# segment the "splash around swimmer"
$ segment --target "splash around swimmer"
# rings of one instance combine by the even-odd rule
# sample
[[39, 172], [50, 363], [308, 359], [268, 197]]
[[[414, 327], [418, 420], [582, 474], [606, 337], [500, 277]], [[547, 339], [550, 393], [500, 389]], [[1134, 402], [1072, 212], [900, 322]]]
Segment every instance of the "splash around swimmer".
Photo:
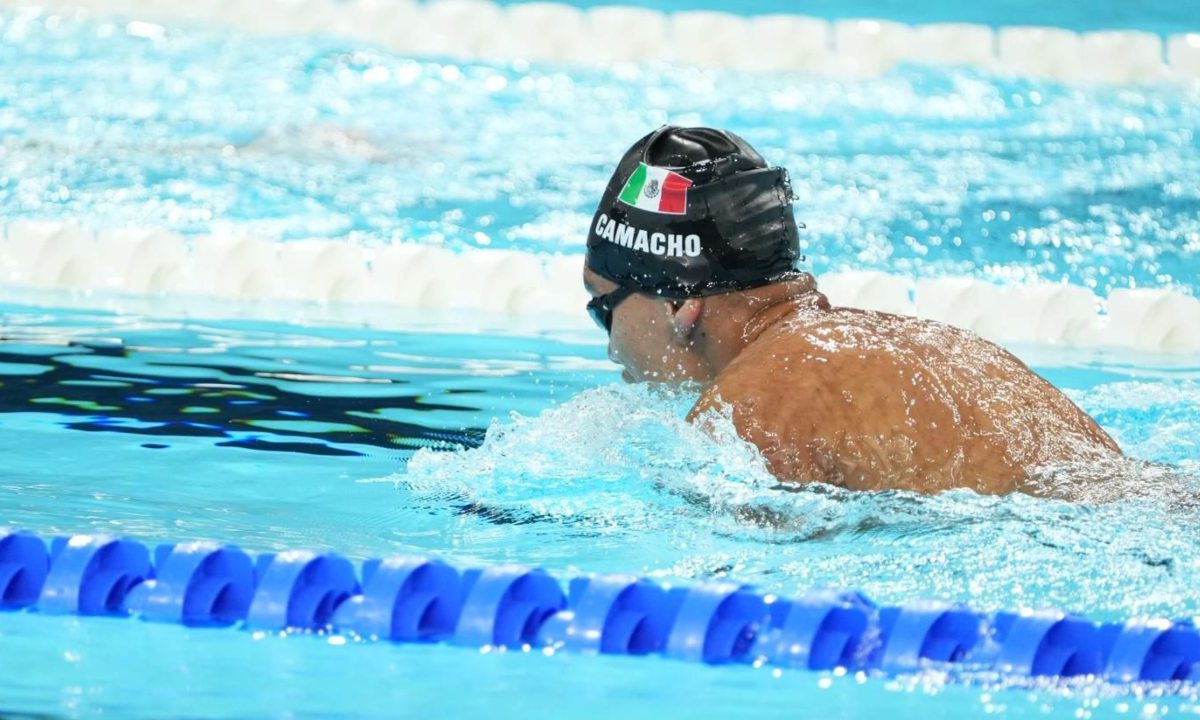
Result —
[[964, 487], [991, 494], [1032, 489], [1040, 468], [1121, 457], [1120, 448], [1091, 418], [1009, 352], [965, 330], [918, 318], [831, 306], [811, 274], [799, 270], [799, 237], [788, 173], [770, 165], [745, 140], [726, 130], [664, 126], [637, 141], [621, 159], [600, 201], [588, 235], [583, 281], [591, 297], [587, 310], [609, 336], [609, 354], [630, 381], [699, 381], [705, 388], [688, 418], [702, 422], [710, 409], [728, 410], [739, 435], [759, 448], [773, 473], [787, 482], [823, 482], [860, 490], [904, 489], [928, 492]]

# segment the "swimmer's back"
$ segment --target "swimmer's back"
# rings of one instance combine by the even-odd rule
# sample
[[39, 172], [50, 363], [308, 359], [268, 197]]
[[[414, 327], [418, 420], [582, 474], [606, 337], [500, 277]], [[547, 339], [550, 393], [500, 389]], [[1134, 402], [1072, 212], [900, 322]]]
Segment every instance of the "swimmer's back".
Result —
[[773, 472], [783, 480], [827, 482], [858, 490], [903, 488], [927, 493], [963, 486], [990, 494], [1022, 489], [1037, 468], [1060, 463], [1085, 462], [1121, 454], [1115, 442], [1064, 395], [1005, 350], [969, 332], [940, 323], [908, 317], [843, 308], [799, 308], [773, 323], [728, 365], [698, 402], [693, 415], [724, 402], [732, 406], [734, 423], [741, 435], [761, 448]]

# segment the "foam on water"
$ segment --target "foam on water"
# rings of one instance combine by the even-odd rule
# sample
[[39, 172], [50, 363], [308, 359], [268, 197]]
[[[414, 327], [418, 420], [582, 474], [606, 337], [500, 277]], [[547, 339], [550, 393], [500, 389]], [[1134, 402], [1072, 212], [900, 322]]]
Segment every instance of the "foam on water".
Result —
[[482, 446], [473, 452], [416, 452], [400, 482], [417, 494], [452, 492], [493, 511], [511, 516], [571, 521], [590, 516], [595, 521], [638, 527], [658, 512], [731, 514], [761, 495], [760, 490], [778, 485], [755, 448], [737, 438], [729, 421], [711, 423], [719, 442], [682, 419], [698, 395], [694, 390], [642, 384], [605, 386], [589, 390], [533, 418], [514, 414], [509, 425], [493, 421]]

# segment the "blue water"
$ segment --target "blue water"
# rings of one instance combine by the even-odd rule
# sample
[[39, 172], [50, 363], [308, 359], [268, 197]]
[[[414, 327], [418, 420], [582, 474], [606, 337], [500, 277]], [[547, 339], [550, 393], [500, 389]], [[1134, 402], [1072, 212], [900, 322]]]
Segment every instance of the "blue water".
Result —
[[[885, 604], [933, 597], [983, 608], [1060, 607], [1105, 620], [1136, 615], [1199, 617], [1200, 363], [1194, 358], [1025, 346], [1015, 350], [1101, 422], [1138, 462], [1060, 478], [1062, 500], [972, 495], [855, 494], [818, 486], [781, 492], [752, 449], [729, 435], [716, 444], [682, 421], [696, 390], [621, 385], [599, 335], [484, 316], [393, 313], [386, 324], [291, 323], [179, 316], [167, 302], [119, 313], [76, 309], [82, 298], [3, 291], [0, 324], [0, 523], [49, 533], [112, 532], [153, 540], [210, 538], [251, 549], [330, 548], [354, 558], [413, 552], [442, 555], [458, 563], [520, 561], [559, 573], [636, 572], [667, 580], [735, 579], [788, 595], [820, 584], [859, 588]], [[614, 158], [640, 133], [664, 120], [730, 125], [792, 171], [812, 270], [871, 267], [905, 274], [1067, 278], [1099, 289], [1147, 284], [1198, 291], [1197, 92], [1177, 89], [1082, 89], [998, 79], [974, 72], [904, 68], [880, 80], [851, 82], [659, 69], [601, 71], [417, 61], [333, 39], [266, 40], [168, 29], [161, 39], [134, 36], [145, 29], [0, 13], [0, 219], [75, 218], [100, 227], [139, 222], [199, 236], [217, 221], [283, 241], [313, 235], [574, 253]], [[1002, 712], [1015, 716], [1106, 717], [1197, 714], [1196, 688], [1173, 695], [1089, 683], [1024, 684], [1000, 677], [955, 685], [936, 675], [894, 679], [626, 659], [352, 643], [339, 637], [266, 635], [21, 613], [0, 615], [0, 712], [88, 716], [523, 716], [546, 711], [596, 717], [728, 716], [959, 717]]]

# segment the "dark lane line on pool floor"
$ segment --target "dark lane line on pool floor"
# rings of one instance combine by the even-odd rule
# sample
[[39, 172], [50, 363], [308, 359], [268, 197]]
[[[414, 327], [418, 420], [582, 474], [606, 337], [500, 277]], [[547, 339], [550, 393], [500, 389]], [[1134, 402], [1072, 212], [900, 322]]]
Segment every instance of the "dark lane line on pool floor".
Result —
[[[46, 356], [0, 351], [0, 413], [51, 412], [63, 416], [62, 426], [73, 430], [124, 433], [155, 437], [186, 436], [224, 439], [217, 446], [309, 454], [355, 456], [364, 455], [351, 447], [365, 445], [397, 450], [474, 448], [483, 443], [484, 427], [437, 428], [387, 417], [389, 412], [474, 413], [478, 408], [463, 405], [427, 402], [423, 396], [400, 389], [408, 382], [401, 378], [373, 378], [373, 393], [365, 397], [344, 393], [334, 396], [319, 396], [288, 389], [274, 373], [226, 363], [160, 363], [139, 362], [150, 371], [142, 374], [107, 368], [100, 370], [65, 361], [83, 353], [129, 359], [133, 353], [123, 346], [94, 346], [72, 342], [70, 354], [62, 354], [62, 348], [48, 348]], [[379, 381], [396, 386], [397, 394], [379, 397]], [[293, 374], [287, 380], [287, 385], [303, 385], [306, 381]], [[161, 450], [166, 444], [148, 441], [144, 447]], [[478, 391], [464, 390], [451, 392], [460, 395]], [[154, 374], [155, 367], [169, 372]], [[282, 435], [292, 440], [271, 439]]]

